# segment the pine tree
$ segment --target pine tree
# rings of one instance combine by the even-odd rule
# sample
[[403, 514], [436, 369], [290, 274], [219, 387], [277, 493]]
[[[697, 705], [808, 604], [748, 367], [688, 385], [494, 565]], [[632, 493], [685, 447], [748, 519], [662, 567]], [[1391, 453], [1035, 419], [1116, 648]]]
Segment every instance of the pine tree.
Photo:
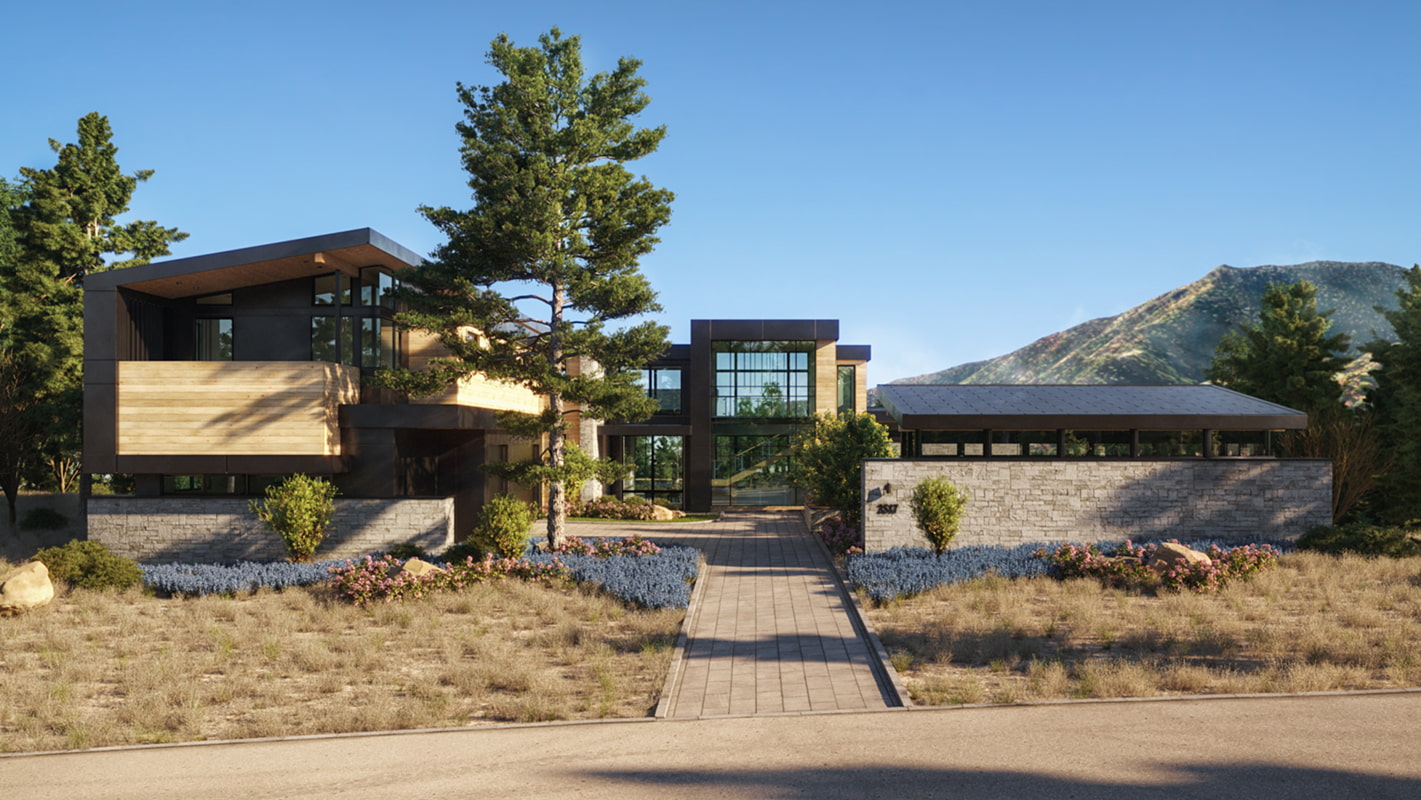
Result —
[[1349, 348], [1349, 337], [1345, 334], [1328, 335], [1330, 311], [1318, 312], [1315, 288], [1308, 280], [1291, 284], [1272, 284], [1264, 293], [1258, 323], [1224, 335], [1206, 376], [1214, 383], [1285, 406], [1310, 413], [1341, 404], [1342, 389], [1335, 377], [1348, 362], [1341, 354]]
[[1379, 366], [1370, 374], [1375, 383], [1367, 397], [1374, 410], [1391, 467], [1379, 480], [1380, 493], [1376, 504], [1381, 515], [1393, 521], [1402, 522], [1421, 519], [1421, 267], [1415, 266], [1405, 273], [1406, 284], [1395, 293], [1399, 304], [1395, 311], [1381, 311], [1394, 330], [1395, 341], [1374, 340], [1366, 347]]
[[648, 105], [637, 59], [622, 58], [614, 71], [585, 78], [578, 36], [565, 37], [554, 27], [535, 47], [517, 48], [505, 34], [493, 40], [487, 59], [506, 79], [495, 87], [456, 87], [464, 108], [462, 158], [475, 204], [469, 211], [424, 207], [420, 211], [449, 238], [409, 281], [402, 324], [435, 333], [451, 354], [423, 373], [395, 372], [382, 375], [384, 384], [416, 394], [431, 393], [475, 372], [525, 386], [548, 399], [543, 414], [503, 413], [499, 422], [514, 433], [547, 441], [542, 457], [549, 468], [548, 529], [550, 544], [557, 545], [563, 535], [567, 415], [579, 411], [594, 419], [642, 419], [654, 412], [655, 405], [636, 384], [636, 369], [665, 351], [667, 328], [652, 322], [612, 327], [661, 308], [637, 263], [657, 243], [656, 231], [669, 220], [673, 194], [629, 173], [622, 165], [655, 152], [665, 133], [664, 127], [637, 129], [631, 120]]
[[[108, 119], [94, 112], [78, 120], [78, 144], [50, 143], [58, 158], [51, 169], [21, 168], [22, 183], [17, 187], [5, 184], [5, 221], [0, 226], [0, 431], [0, 488], [8, 499], [10, 520], [15, 516], [14, 498], [24, 473], [45, 464], [64, 490], [78, 469], [82, 412], [82, 279], [90, 272], [139, 264], [169, 253], [168, 244], [184, 239], [188, 234], [147, 221], [117, 222], [116, 217], [127, 212], [135, 186], [153, 174], [149, 169], [126, 175], [119, 168]], [[130, 256], [110, 262], [107, 257]]]

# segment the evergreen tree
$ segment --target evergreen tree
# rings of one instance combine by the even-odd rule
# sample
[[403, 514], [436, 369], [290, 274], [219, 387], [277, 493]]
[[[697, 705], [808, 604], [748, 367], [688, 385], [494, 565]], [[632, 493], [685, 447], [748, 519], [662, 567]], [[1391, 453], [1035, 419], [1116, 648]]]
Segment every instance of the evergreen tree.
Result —
[[548, 531], [550, 545], [559, 543], [563, 535], [567, 415], [581, 409], [587, 419], [641, 419], [654, 412], [655, 404], [636, 383], [636, 369], [665, 351], [667, 329], [650, 321], [619, 328], [612, 326], [661, 308], [637, 263], [657, 243], [656, 231], [668, 221], [673, 194], [629, 173], [622, 165], [655, 152], [666, 129], [637, 129], [631, 120], [648, 105], [637, 59], [622, 58], [614, 71], [585, 78], [578, 36], [564, 37], [555, 27], [534, 47], [518, 48], [503, 34], [491, 43], [488, 60], [506, 79], [494, 87], [457, 87], [464, 114], [461, 155], [475, 203], [470, 211], [424, 207], [420, 211], [449, 238], [407, 283], [402, 324], [435, 333], [451, 355], [418, 374], [395, 370], [380, 376], [385, 385], [420, 395], [435, 392], [464, 376], [479, 373], [525, 386], [548, 399], [543, 414], [503, 413], [499, 423], [515, 433], [547, 441], [542, 458], [549, 468]]
[[1393, 521], [1400, 522], [1421, 519], [1421, 267], [1413, 266], [1405, 275], [1406, 284], [1396, 292], [1398, 307], [1393, 311], [1382, 311], [1395, 333], [1395, 341], [1374, 340], [1366, 346], [1379, 366], [1370, 375], [1375, 383], [1367, 397], [1374, 410], [1391, 467], [1379, 480], [1378, 513]]
[[[116, 217], [127, 212], [134, 187], [152, 174], [150, 169], [126, 175], [119, 168], [108, 119], [94, 112], [78, 120], [78, 144], [50, 143], [58, 158], [51, 169], [21, 168], [22, 183], [17, 187], [5, 183], [5, 220], [0, 225], [0, 432], [0, 487], [9, 502], [10, 520], [15, 516], [14, 499], [23, 475], [45, 467], [61, 490], [69, 488], [78, 470], [82, 411], [82, 278], [90, 272], [145, 263], [152, 257], [169, 254], [168, 245], [188, 235], [174, 228], [164, 228], [151, 221], [117, 222]], [[107, 257], [129, 255], [113, 262]]]
[[1214, 360], [1206, 374], [1210, 382], [1292, 408], [1310, 413], [1341, 404], [1341, 385], [1335, 377], [1348, 363], [1341, 354], [1350, 346], [1347, 334], [1328, 335], [1330, 311], [1318, 312], [1315, 287], [1307, 280], [1292, 284], [1272, 284], [1264, 293], [1258, 323], [1224, 335], [1216, 350]]

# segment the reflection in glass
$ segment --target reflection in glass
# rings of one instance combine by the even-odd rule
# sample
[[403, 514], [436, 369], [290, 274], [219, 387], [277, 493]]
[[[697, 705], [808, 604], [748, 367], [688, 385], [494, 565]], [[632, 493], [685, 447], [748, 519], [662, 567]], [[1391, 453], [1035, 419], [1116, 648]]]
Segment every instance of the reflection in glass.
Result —
[[233, 320], [229, 318], [196, 319], [195, 339], [196, 339], [194, 360], [202, 361], [233, 361]]

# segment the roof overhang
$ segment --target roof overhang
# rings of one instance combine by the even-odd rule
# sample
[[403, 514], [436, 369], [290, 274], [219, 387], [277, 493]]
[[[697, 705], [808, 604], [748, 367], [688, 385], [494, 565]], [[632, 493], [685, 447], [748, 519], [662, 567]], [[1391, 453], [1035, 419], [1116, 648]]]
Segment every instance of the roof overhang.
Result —
[[383, 266], [397, 273], [424, 263], [421, 257], [370, 228], [360, 229], [263, 245], [91, 274], [85, 278], [86, 288], [95, 290], [122, 288], [169, 299], [175, 299], [224, 292], [240, 288], [339, 271], [354, 278], [362, 267]]

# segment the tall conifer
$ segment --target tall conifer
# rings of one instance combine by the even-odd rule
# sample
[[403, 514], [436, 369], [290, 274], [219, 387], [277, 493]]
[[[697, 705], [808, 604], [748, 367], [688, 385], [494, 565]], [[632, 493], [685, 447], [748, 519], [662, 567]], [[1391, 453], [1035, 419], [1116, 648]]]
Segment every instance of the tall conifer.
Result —
[[567, 416], [578, 411], [594, 419], [637, 419], [649, 416], [656, 406], [635, 383], [636, 369], [665, 351], [667, 328], [650, 321], [614, 327], [661, 308], [637, 263], [657, 243], [656, 231], [669, 220], [673, 194], [629, 173], [622, 165], [655, 152], [665, 133], [664, 127], [638, 129], [632, 121], [649, 103], [636, 59], [622, 58], [614, 70], [585, 78], [578, 36], [565, 37], [554, 27], [535, 47], [517, 48], [505, 34], [493, 40], [487, 59], [506, 79], [496, 86], [457, 87], [465, 118], [457, 127], [463, 141], [461, 153], [475, 205], [469, 211], [426, 207], [420, 210], [449, 239], [410, 280], [404, 324], [436, 334], [450, 354], [423, 373], [393, 372], [381, 376], [385, 384], [417, 394], [436, 392], [462, 376], [478, 373], [520, 384], [547, 398], [547, 410], [541, 414], [503, 413], [500, 424], [516, 433], [546, 441], [543, 459], [549, 468], [548, 535], [554, 545], [563, 535]]

